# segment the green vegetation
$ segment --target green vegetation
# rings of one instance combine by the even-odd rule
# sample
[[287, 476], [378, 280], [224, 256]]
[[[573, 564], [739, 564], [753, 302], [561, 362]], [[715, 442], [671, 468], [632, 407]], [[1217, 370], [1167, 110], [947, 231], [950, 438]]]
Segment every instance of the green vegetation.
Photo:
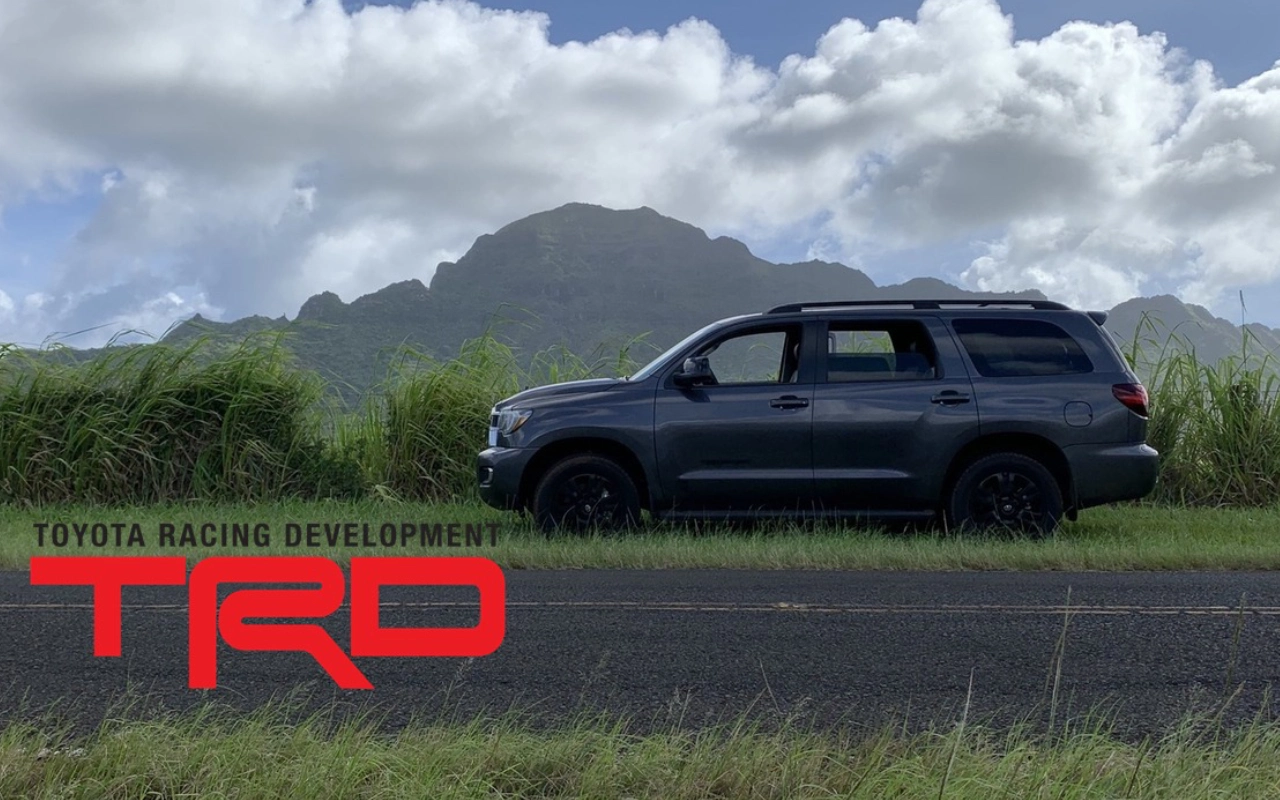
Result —
[[1272, 798], [1280, 781], [1280, 727], [1260, 720], [1226, 731], [1209, 719], [1191, 717], [1166, 735], [1129, 743], [1115, 736], [1099, 721], [1042, 734], [1020, 726], [1001, 732], [972, 723], [914, 733], [892, 726], [871, 733], [810, 729], [788, 723], [773, 731], [747, 721], [702, 730], [670, 729], [633, 735], [623, 719], [584, 717], [546, 729], [534, 729], [514, 714], [491, 721], [416, 724], [388, 736], [367, 720], [334, 723], [318, 715], [292, 724], [278, 708], [265, 708], [245, 717], [212, 709], [144, 721], [113, 718], [90, 736], [74, 737], [57, 728], [28, 723], [11, 723], [0, 735], [0, 795], [5, 797], [114, 799], [151, 797], [394, 798], [736, 798], [1034, 798]]
[[374, 496], [424, 500], [474, 498], [474, 457], [485, 440], [491, 405], [526, 386], [601, 374], [624, 374], [633, 368], [626, 347], [613, 357], [589, 363], [559, 348], [537, 353], [529, 367], [522, 367], [514, 351], [490, 335], [465, 344], [458, 358], [440, 363], [412, 350], [402, 350], [383, 385], [354, 413], [326, 401], [320, 376], [293, 364], [279, 334], [252, 335], [230, 350], [221, 342], [198, 339], [180, 347], [153, 345], [109, 350], [96, 359], [78, 363], [42, 360], [15, 349], [0, 353], [0, 501], [35, 506], [73, 502], [110, 505], [219, 500], [267, 501], [282, 498], [352, 498]]
[[1153, 335], [1154, 323], [1144, 320], [1126, 354], [1147, 382], [1150, 391], [1152, 416], [1147, 439], [1161, 454], [1161, 478], [1157, 498], [1180, 504], [1211, 506], [1265, 506], [1280, 503], [1280, 382], [1274, 355], [1261, 351], [1252, 333], [1245, 331], [1240, 351], [1211, 363], [1198, 358], [1193, 343], [1174, 332], [1160, 344]]
[[[113, 505], [223, 501], [261, 502], [292, 498], [381, 499], [428, 502], [474, 501], [474, 459], [485, 440], [490, 407], [497, 401], [527, 387], [571, 379], [625, 375], [635, 370], [631, 342], [611, 357], [587, 361], [560, 347], [524, 355], [488, 334], [464, 344], [456, 358], [440, 362], [408, 348], [401, 349], [381, 384], [354, 410], [326, 401], [321, 378], [291, 360], [278, 332], [252, 335], [236, 345], [198, 339], [181, 346], [152, 345], [113, 350], [87, 362], [67, 363], [0, 348], [0, 503], [36, 506], [71, 503]], [[1198, 360], [1193, 346], [1173, 336], [1160, 349], [1140, 325], [1128, 353], [1150, 388], [1152, 412], [1149, 440], [1162, 454], [1161, 480], [1155, 499], [1183, 506], [1266, 508], [1280, 503], [1280, 382], [1270, 356], [1258, 356], [1246, 336], [1240, 355], [1209, 363]]]
[[[1049, 541], [947, 536], [940, 531], [904, 532], [854, 526], [774, 524], [755, 528], [652, 526], [632, 535], [547, 538], [526, 519], [477, 504], [425, 504], [368, 500], [359, 502], [299, 501], [264, 504], [179, 505], [132, 508], [73, 507], [24, 509], [0, 506], [0, 568], [24, 568], [32, 555], [179, 555], [195, 558], [218, 554], [273, 554], [325, 556], [342, 562], [353, 555], [482, 555], [509, 569], [620, 568], [840, 569], [889, 570], [1204, 570], [1280, 569], [1280, 509], [1182, 509], [1164, 506], [1129, 506], [1089, 510], [1078, 522], [1066, 523]], [[287, 547], [284, 540], [285, 525], [368, 522], [375, 532], [382, 523], [499, 525], [496, 547], [490, 545], [487, 530], [482, 548], [423, 546], [420, 541], [392, 547]], [[270, 548], [157, 547], [160, 523], [268, 524], [271, 532]], [[139, 523], [147, 548], [37, 546], [36, 523], [92, 523]]]
[[312, 410], [323, 392], [318, 376], [286, 367], [279, 343], [248, 340], [236, 349], [210, 354], [196, 344], [185, 348], [139, 347], [108, 351], [95, 360], [73, 365], [36, 361], [18, 350], [0, 353], [0, 500], [34, 505], [72, 502], [141, 504], [186, 499], [270, 499], [284, 496], [311, 497], [359, 492], [360, 473], [321, 438]]

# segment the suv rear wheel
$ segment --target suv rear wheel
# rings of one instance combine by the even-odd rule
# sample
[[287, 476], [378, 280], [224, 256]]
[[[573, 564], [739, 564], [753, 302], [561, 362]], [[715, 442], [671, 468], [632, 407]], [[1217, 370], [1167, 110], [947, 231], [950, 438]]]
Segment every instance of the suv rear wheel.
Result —
[[962, 472], [952, 488], [947, 506], [949, 521], [957, 530], [1008, 530], [1036, 536], [1048, 535], [1056, 528], [1063, 513], [1063, 499], [1057, 480], [1045, 466], [1031, 457], [1017, 453], [997, 453], [979, 458]]
[[639, 495], [635, 483], [624, 468], [608, 457], [589, 454], [568, 457], [556, 463], [541, 477], [533, 493], [532, 511], [536, 523], [545, 531], [561, 530], [578, 533], [593, 530], [616, 530], [634, 526], [640, 518]]

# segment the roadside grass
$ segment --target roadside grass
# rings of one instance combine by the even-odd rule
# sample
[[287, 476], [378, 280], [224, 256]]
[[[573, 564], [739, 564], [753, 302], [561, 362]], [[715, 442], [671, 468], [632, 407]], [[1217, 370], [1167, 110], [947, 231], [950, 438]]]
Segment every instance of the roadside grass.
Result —
[[333, 401], [320, 374], [300, 367], [291, 355], [285, 334], [252, 334], [233, 347], [204, 336], [181, 346], [161, 344], [122, 347], [80, 364], [0, 344], [0, 504], [44, 506], [81, 503], [111, 506], [189, 502], [385, 498], [421, 502], [450, 502], [475, 496], [475, 455], [485, 444], [492, 405], [524, 388], [575, 379], [626, 375], [637, 368], [630, 353], [643, 339], [637, 336], [615, 353], [584, 358], [559, 347], [536, 352], [526, 367], [517, 352], [490, 333], [464, 343], [457, 357], [444, 362], [406, 346], [398, 348], [384, 379], [351, 408]]
[[77, 503], [112, 505], [160, 503], [177, 500], [242, 501], [340, 496], [355, 497], [364, 492], [360, 465], [325, 438], [317, 411], [324, 393], [319, 375], [297, 369], [277, 337], [251, 337], [232, 349], [215, 349], [202, 339], [183, 347], [135, 346], [120, 348], [83, 364], [67, 364], [0, 347], [0, 502], [22, 505]]
[[727, 798], [1034, 798], [1272, 798], [1280, 781], [1280, 726], [1259, 719], [1225, 730], [1202, 717], [1188, 717], [1165, 735], [1131, 743], [1116, 737], [1099, 721], [1043, 734], [1021, 725], [999, 730], [974, 723], [913, 733], [894, 725], [871, 731], [808, 728], [795, 723], [768, 730], [744, 719], [719, 727], [689, 730], [676, 727], [643, 734], [630, 734], [625, 719], [591, 715], [537, 730], [513, 714], [489, 720], [413, 724], [396, 734], [383, 734], [370, 719], [335, 723], [322, 714], [291, 723], [279, 708], [266, 707], [244, 716], [212, 709], [144, 720], [110, 719], [92, 734], [77, 737], [39, 721], [11, 723], [0, 734], [0, 797], [111, 799], [148, 797], [361, 798]]
[[1158, 323], [1144, 316], [1125, 352], [1150, 389], [1151, 416], [1147, 440], [1161, 455], [1161, 479], [1151, 498], [1183, 505], [1214, 506], [1263, 506], [1275, 504], [1280, 496], [1280, 376], [1278, 354], [1263, 352], [1253, 331], [1243, 331], [1240, 352], [1211, 363], [1198, 357], [1190, 340], [1174, 331], [1161, 340]]
[[[1041, 541], [999, 537], [951, 536], [940, 530], [907, 531], [854, 525], [763, 524], [756, 527], [649, 525], [631, 533], [606, 536], [546, 536], [532, 527], [527, 518], [500, 512], [478, 503], [431, 504], [370, 501], [285, 501], [260, 504], [149, 505], [135, 508], [65, 507], [26, 509], [0, 505], [0, 568], [23, 569], [32, 555], [314, 555], [343, 561], [353, 555], [471, 555], [487, 557], [508, 569], [636, 568], [821, 569], [861, 570], [1280, 570], [1280, 508], [1183, 508], [1160, 505], [1130, 505], [1086, 510], [1077, 523], [1066, 522], [1054, 537]], [[338, 524], [367, 522], [375, 533], [383, 523], [475, 527], [496, 523], [496, 544], [491, 544], [487, 527], [480, 547], [422, 546], [421, 539], [393, 546], [288, 546], [285, 541], [286, 524]], [[182, 528], [183, 524], [268, 524], [271, 543], [265, 548], [228, 546], [159, 547], [158, 534], [162, 522]], [[37, 546], [36, 524], [139, 523], [147, 547], [52, 545], [47, 530], [45, 547]]]

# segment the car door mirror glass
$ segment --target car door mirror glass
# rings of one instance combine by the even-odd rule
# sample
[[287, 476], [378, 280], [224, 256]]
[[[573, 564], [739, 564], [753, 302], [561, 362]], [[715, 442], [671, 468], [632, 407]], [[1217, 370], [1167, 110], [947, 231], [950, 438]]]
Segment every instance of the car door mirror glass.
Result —
[[683, 386], [693, 386], [710, 382], [712, 375], [709, 358], [705, 356], [693, 356], [685, 359], [681, 369], [673, 377], [676, 384]]

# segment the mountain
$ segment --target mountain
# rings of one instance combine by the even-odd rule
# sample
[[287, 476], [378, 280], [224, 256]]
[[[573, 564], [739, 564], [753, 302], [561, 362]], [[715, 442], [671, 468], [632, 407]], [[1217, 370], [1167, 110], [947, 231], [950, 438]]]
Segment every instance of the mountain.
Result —
[[1126, 349], [1136, 341], [1154, 355], [1166, 345], [1171, 350], [1193, 350], [1200, 361], [1217, 362], [1226, 357], [1255, 356], [1265, 353], [1280, 353], [1280, 331], [1257, 323], [1247, 323], [1242, 327], [1215, 316], [1202, 306], [1185, 303], [1170, 294], [1151, 297], [1130, 299], [1110, 310], [1106, 327], [1118, 337]]
[[[459, 261], [440, 263], [428, 287], [416, 278], [396, 283], [347, 303], [329, 291], [308, 298], [293, 320], [255, 317], [223, 324], [196, 317], [175, 328], [165, 340], [178, 343], [203, 334], [237, 339], [252, 330], [284, 330], [301, 364], [319, 371], [351, 399], [382, 377], [397, 346], [407, 345], [442, 359], [456, 354], [461, 343], [489, 330], [527, 355], [557, 344], [585, 357], [593, 353], [611, 353], [643, 333], [646, 352], [632, 352], [640, 361], [714, 319], [800, 300], [844, 299], [959, 298], [1046, 299], [1037, 291], [1004, 294], [972, 293], [929, 277], [881, 287], [857, 269], [822, 261], [778, 265], [754, 256], [744, 244], [728, 237], [710, 238], [702, 230], [649, 209], [615, 210], [573, 203], [513, 222], [494, 233], [482, 235]], [[1143, 314], [1155, 314], [1167, 330], [1175, 327], [1195, 343], [1200, 353], [1214, 358], [1240, 350], [1240, 329], [1171, 297], [1129, 300], [1112, 310], [1108, 326], [1124, 344], [1132, 340]], [[1280, 349], [1280, 331], [1254, 325], [1259, 340]]]

